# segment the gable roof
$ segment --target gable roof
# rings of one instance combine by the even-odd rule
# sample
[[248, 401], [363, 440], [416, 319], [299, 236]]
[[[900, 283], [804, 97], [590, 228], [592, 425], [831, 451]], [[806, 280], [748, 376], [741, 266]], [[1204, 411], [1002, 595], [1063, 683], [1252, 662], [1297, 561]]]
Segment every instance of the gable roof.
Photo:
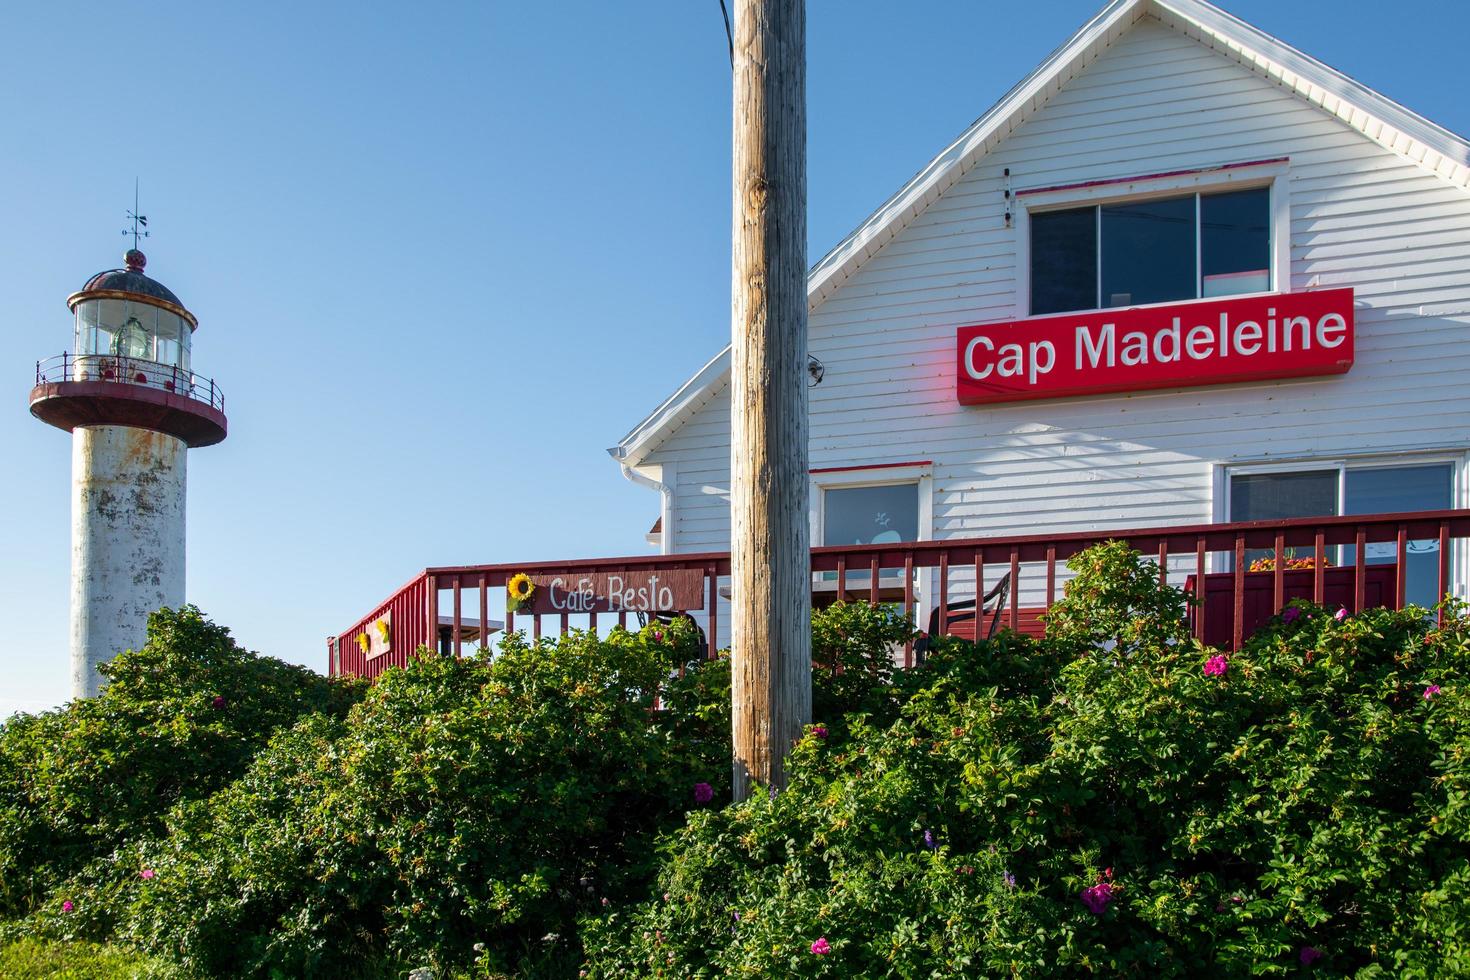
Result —
[[[808, 277], [809, 311], [829, 297], [870, 258], [1049, 100], [1058, 90], [1147, 15], [1263, 74], [1377, 142], [1460, 187], [1470, 189], [1470, 143], [1330, 67], [1203, 0], [1114, 0], [1015, 86], [809, 270]], [[729, 377], [730, 349], [728, 345], [608, 452], [626, 465], [635, 466], [722, 389]]]

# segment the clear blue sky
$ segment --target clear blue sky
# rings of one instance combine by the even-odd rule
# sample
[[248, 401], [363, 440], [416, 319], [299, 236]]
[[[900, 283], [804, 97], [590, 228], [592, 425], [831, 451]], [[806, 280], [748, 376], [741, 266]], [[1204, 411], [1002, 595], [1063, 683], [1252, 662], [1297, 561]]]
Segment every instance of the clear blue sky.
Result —
[[[643, 553], [657, 498], [625, 481], [604, 451], [729, 339], [729, 65], [717, 0], [650, 0], [638, 3], [8, 3], [3, 12], [4, 230], [0, 253], [9, 307], [0, 438], [8, 464], [0, 489], [0, 620], [0, 713], [53, 706], [67, 696], [69, 437], [30, 418], [25, 407], [36, 359], [70, 348], [71, 324], [63, 300], [94, 272], [121, 264], [123, 215], [138, 175], [152, 229], [148, 269], [199, 316], [193, 363], [225, 389], [232, 434], [223, 445], [190, 453], [188, 596], [253, 650], [322, 668], [324, 641], [425, 565]], [[1038, 3], [813, 0], [808, 4], [810, 257], [813, 262], [1096, 11], [1101, 0], [1044, 0]], [[1456, 132], [1470, 132], [1463, 78], [1465, 12], [1446, 3], [1230, 0], [1225, 8]]]

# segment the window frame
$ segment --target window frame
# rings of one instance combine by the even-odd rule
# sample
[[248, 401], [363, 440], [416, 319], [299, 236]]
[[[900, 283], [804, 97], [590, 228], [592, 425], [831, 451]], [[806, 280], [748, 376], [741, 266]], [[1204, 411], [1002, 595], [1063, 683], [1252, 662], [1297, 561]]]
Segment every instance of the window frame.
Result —
[[812, 540], [818, 547], [824, 538], [826, 491], [830, 489], [852, 489], [864, 487], [891, 486], [917, 484], [917, 541], [932, 541], [932, 463], [926, 462], [897, 464], [874, 464], [870, 466], [845, 467], [827, 470], [814, 470], [809, 473], [811, 501], [809, 517]]
[[[1216, 522], [1227, 523], [1232, 522], [1230, 480], [1232, 476], [1333, 470], [1337, 472], [1337, 510], [1340, 517], [1345, 500], [1347, 475], [1350, 470], [1445, 465], [1450, 467], [1450, 502], [1453, 509], [1465, 508], [1470, 497], [1470, 452], [1432, 451], [1414, 453], [1370, 454], [1234, 464], [1215, 463], [1212, 485], [1212, 514]], [[1450, 571], [1452, 594], [1465, 599], [1470, 583], [1470, 550], [1451, 540]], [[1213, 553], [1208, 563], [1210, 572], [1233, 572], [1233, 559], [1229, 554]]]
[[[933, 541], [933, 461], [916, 461], [894, 464], [873, 464], [810, 470], [809, 476], [810, 505], [809, 510], [811, 540], [816, 547], [822, 542], [825, 524], [825, 490], [912, 484], [917, 484], [917, 541]], [[914, 605], [915, 623], [926, 623], [932, 599], [937, 587], [936, 570], [915, 568], [914, 573]], [[879, 575], [880, 584], [886, 581], [902, 583], [902, 571], [887, 570]], [[867, 569], [851, 569], [848, 574], [867, 576]], [[813, 572], [813, 586], [824, 573]]]
[[[1099, 181], [1093, 184], [1016, 191], [1017, 206], [1014, 211], [1017, 241], [1016, 294], [1016, 318], [1081, 314], [1113, 309], [1144, 308], [1207, 301], [1203, 296], [1150, 304], [1131, 304], [1121, 307], [1103, 306], [1061, 313], [1033, 314], [1031, 310], [1031, 214], [1155, 199], [1263, 188], [1269, 188], [1270, 284], [1268, 290], [1207, 299], [1219, 299], [1280, 294], [1290, 291], [1290, 244], [1289, 159], [1230, 165], [1191, 171]], [[1196, 195], [1196, 287], [1199, 291], [1200, 241]], [[1101, 245], [1098, 241], [1097, 274], [1100, 283], [1102, 263]]]

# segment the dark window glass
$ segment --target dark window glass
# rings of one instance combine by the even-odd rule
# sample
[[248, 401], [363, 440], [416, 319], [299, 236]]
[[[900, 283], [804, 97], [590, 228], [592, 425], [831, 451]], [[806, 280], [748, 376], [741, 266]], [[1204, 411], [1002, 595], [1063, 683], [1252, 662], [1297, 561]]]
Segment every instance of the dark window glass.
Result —
[[1100, 210], [1102, 266], [1101, 302], [1104, 307], [1126, 306], [1196, 298], [1195, 215], [1195, 195], [1185, 197], [1134, 202], [1104, 206]]
[[[1448, 464], [1347, 470], [1345, 482], [1344, 514], [1369, 514], [1448, 509], [1451, 505], [1452, 467]], [[1406, 548], [1406, 602], [1429, 608], [1438, 603], [1438, 540], [1430, 539], [1408, 541]], [[1369, 543], [1365, 549], [1365, 563], [1370, 564], [1388, 564], [1397, 561], [1397, 542]], [[1345, 546], [1343, 564], [1355, 564], [1355, 547]]]
[[[1338, 472], [1334, 470], [1232, 476], [1230, 484], [1230, 519], [1234, 521], [1275, 520], [1315, 516], [1335, 516], [1338, 512]], [[1258, 559], [1272, 557], [1275, 553], [1269, 549], [1247, 549], [1245, 559], [1247, 566]], [[1233, 556], [1222, 554], [1220, 567], [1233, 567]], [[1310, 553], [1288, 548], [1289, 556], [1304, 557]]]
[[1335, 516], [1337, 512], [1338, 473], [1335, 469], [1304, 472], [1231, 476], [1230, 516], [1232, 521], [1273, 520], [1315, 516]]
[[1269, 289], [1270, 248], [1269, 241], [1269, 190], [1264, 187], [1231, 193], [1202, 195], [1200, 199], [1202, 296], [1224, 295]]
[[918, 484], [910, 484], [834, 489], [825, 490], [824, 498], [823, 545], [845, 545], [915, 541], [918, 536]]
[[1042, 212], [1031, 215], [1031, 311], [1033, 315], [1097, 308], [1097, 264], [1096, 207], [1060, 211]]

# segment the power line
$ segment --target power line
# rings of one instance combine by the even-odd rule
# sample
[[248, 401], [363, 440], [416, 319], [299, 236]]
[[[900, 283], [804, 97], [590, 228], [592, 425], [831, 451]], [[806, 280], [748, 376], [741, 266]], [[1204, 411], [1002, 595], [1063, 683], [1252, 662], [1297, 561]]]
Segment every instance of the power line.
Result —
[[733, 38], [730, 19], [725, 0], [719, 0], [724, 22], [729, 50], [730, 63], [733, 70]]

